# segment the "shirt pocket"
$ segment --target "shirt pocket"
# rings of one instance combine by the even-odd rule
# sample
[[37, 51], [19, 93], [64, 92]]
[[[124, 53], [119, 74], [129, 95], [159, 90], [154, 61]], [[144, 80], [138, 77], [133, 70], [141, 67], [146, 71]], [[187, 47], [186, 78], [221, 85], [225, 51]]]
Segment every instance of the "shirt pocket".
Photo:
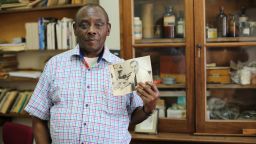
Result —
[[104, 111], [108, 112], [106, 113], [114, 114], [125, 115], [127, 113], [126, 106], [126, 96], [113, 96], [112, 90], [111, 89], [107, 89], [103, 88], [104, 92], [102, 90], [101, 93], [103, 92], [105, 94], [101, 94], [101, 95], [103, 98]]

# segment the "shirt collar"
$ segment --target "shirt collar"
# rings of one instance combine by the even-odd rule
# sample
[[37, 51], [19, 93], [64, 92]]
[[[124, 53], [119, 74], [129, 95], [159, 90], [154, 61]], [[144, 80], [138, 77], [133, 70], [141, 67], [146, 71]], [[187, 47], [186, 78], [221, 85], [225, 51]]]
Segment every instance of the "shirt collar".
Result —
[[[97, 61], [97, 62], [101, 62], [99, 61], [104, 60], [109, 63], [113, 63], [113, 60], [111, 58], [111, 53], [109, 49], [108, 49], [105, 45], [104, 48], [103, 52], [101, 52], [99, 57]], [[70, 55], [82, 58], [87, 55], [82, 53], [81, 52], [79, 46], [80, 45], [75, 45], [77, 46], [73, 49], [71, 51], [72, 54]]]

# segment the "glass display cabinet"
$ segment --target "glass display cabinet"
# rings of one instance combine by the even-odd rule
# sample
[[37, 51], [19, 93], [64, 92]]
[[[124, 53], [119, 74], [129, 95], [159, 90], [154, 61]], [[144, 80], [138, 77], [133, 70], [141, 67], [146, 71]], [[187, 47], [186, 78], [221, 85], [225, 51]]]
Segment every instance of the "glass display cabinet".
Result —
[[[210, 135], [236, 135], [241, 136], [248, 135], [252, 135], [256, 128], [256, 103], [255, 99], [256, 93], [255, 77], [256, 43], [256, 18], [254, 13], [256, 12], [256, 0], [145, 0], [131, 0], [129, 1], [122, 1], [121, 5], [122, 51], [122, 56], [126, 59], [143, 56], [150, 55], [151, 57], [154, 79], [160, 91], [161, 95], [159, 103], [160, 114], [159, 121], [159, 132], [189, 132], [197, 134]], [[161, 108], [162, 110], [164, 114], [161, 114]]]
[[253, 134], [251, 130], [256, 129], [256, 103], [255, 99], [256, 95], [256, 85], [255, 81], [256, 69], [256, 46], [255, 27], [256, 19], [255, 15], [256, 9], [256, 0], [195, 0], [195, 31], [196, 77], [196, 134], [214, 134], [219, 135], [223, 134], [240, 135], [249, 135]]
[[194, 109], [193, 105], [194, 101], [194, 64], [193, 33], [194, 35], [193, 26], [193, 1], [189, 0], [132, 0], [130, 1], [122, 1], [122, 19], [121, 17], [123, 38], [122, 43], [122, 54], [125, 59], [150, 55], [152, 65], [154, 82], [160, 91], [160, 99], [157, 105], [159, 112], [159, 117], [158, 132], [193, 132], [194, 128]]

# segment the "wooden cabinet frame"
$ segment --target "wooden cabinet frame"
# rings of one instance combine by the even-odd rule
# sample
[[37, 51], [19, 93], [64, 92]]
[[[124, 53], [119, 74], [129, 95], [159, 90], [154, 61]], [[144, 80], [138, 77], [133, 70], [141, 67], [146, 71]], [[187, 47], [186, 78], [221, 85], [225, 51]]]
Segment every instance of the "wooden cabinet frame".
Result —
[[[256, 42], [224, 42], [208, 43], [206, 39], [205, 26], [206, 21], [205, 18], [206, 0], [194, 0], [195, 22], [195, 62], [195, 67], [196, 75], [195, 73], [196, 85], [196, 134], [227, 135], [242, 135], [242, 129], [248, 129], [252, 128], [256, 129], [256, 121], [250, 120], [251, 121], [239, 120], [206, 120], [206, 91], [207, 87], [206, 80], [206, 54], [207, 48], [214, 47], [223, 47], [246, 46], [256, 46]], [[250, 88], [255, 89], [255, 87], [250, 87], [242, 86], [238, 88]], [[230, 88], [237, 88], [231, 84]]]
[[187, 115], [186, 120], [176, 120], [172, 119], [164, 118], [159, 119], [159, 124], [158, 126], [159, 132], [188, 132], [190, 133], [194, 131], [194, 122], [195, 124], [194, 117], [194, 60], [194, 36], [193, 4], [193, 0], [184, 0], [185, 16], [185, 32], [186, 37], [185, 38], [185, 42], [179, 43], [165, 43], [143, 44], [134, 44], [132, 33], [132, 28], [133, 24], [132, 19], [134, 14], [133, 10], [134, 0], [120, 0], [120, 12], [121, 34], [121, 55], [126, 59], [133, 58], [135, 49], [148, 48], [155, 48], [159, 46], [164, 47], [185, 47], [186, 61], [186, 95], [187, 93], [186, 100], [186, 105]]
[[[236, 135], [240, 135], [242, 128], [255, 128], [256, 122], [254, 121], [226, 121], [206, 120], [206, 91], [207, 87], [206, 80], [206, 52], [207, 48], [212, 47], [223, 47], [246, 46], [256, 46], [256, 42], [219, 42], [211, 43], [206, 41], [205, 34], [205, 24], [206, 18], [205, 13], [206, 5], [206, 0], [184, 0], [185, 8], [185, 20], [186, 26], [185, 30], [186, 34], [185, 43], [178, 44], [176, 43], [166, 43], [146, 44], [142, 45], [134, 44], [132, 33], [132, 26], [133, 24], [132, 19], [134, 14], [133, 10], [134, 0], [121, 0], [120, 3], [121, 37], [121, 55], [126, 59], [133, 58], [135, 50], [140, 48], [155, 47], [159, 46], [162, 47], [169, 47], [184, 46], [186, 50], [186, 81], [187, 103], [187, 118], [185, 121], [179, 120], [164, 119], [160, 119], [159, 126], [159, 132], [189, 132], [197, 134], [209, 134], [224, 135], [229, 134]], [[236, 88], [236, 86], [231, 86], [232, 88]], [[254, 89], [256, 87], [248, 87]], [[249, 88], [244, 86], [243, 88]]]

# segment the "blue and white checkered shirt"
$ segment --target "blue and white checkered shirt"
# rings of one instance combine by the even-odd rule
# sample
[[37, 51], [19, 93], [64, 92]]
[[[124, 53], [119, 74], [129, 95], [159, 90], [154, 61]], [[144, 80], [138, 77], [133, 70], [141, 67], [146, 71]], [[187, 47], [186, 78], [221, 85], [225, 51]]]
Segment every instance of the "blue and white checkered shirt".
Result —
[[29, 102], [25, 109], [30, 114], [43, 120], [50, 120], [50, 132], [52, 140], [52, 143], [57, 144], [85, 144], [93, 143], [116, 144], [128, 144], [132, 138], [128, 130], [131, 114], [137, 106], [142, 106], [143, 103], [140, 97], [134, 93], [124, 96], [112, 96], [112, 90], [111, 75], [109, 71], [108, 65], [122, 61], [121, 59], [110, 53], [109, 49], [105, 47], [102, 56], [98, 59], [98, 64], [90, 68], [86, 68], [82, 61], [79, 50], [78, 45], [76, 48], [55, 56], [48, 61], [41, 76], [39, 81]]

